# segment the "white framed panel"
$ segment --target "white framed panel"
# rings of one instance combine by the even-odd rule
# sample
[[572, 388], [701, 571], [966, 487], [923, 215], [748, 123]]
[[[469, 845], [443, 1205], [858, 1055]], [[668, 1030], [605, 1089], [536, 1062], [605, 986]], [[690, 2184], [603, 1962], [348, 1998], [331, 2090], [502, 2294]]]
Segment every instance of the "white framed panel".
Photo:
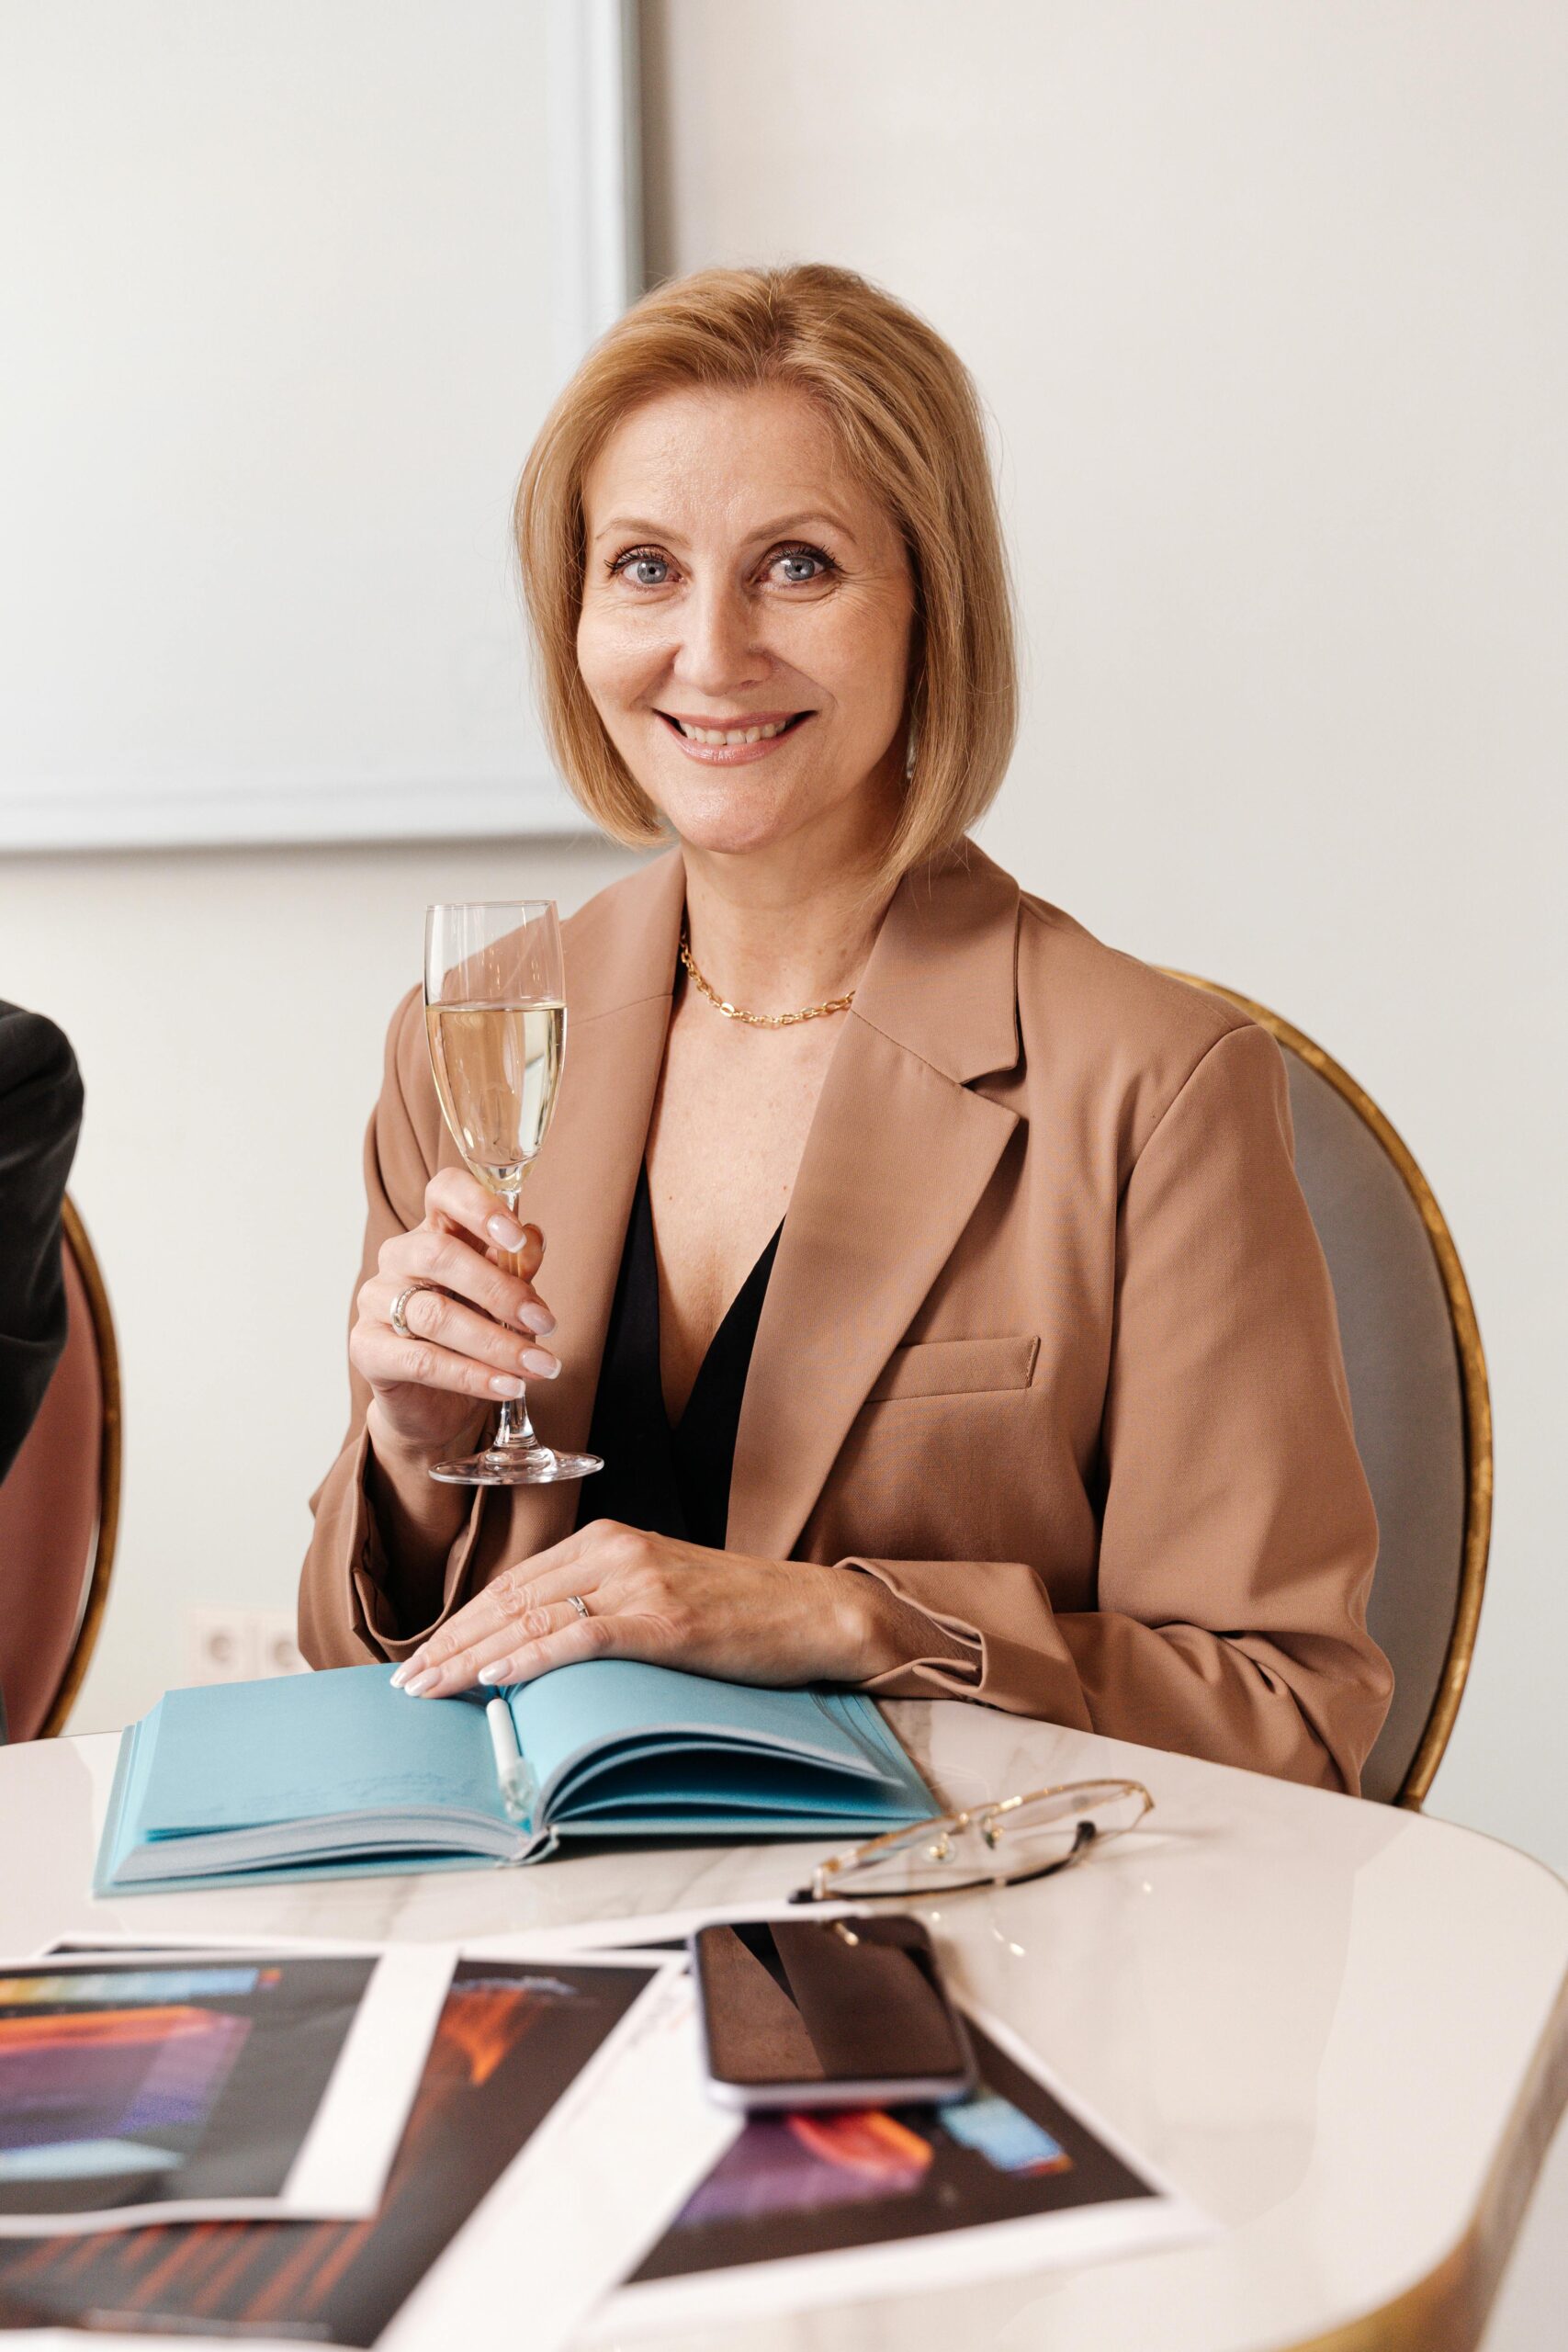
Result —
[[462, 835], [573, 830], [582, 821], [550, 771], [532, 710], [509, 525], [515, 477], [549, 402], [586, 346], [625, 308], [639, 283], [634, 17], [626, 0], [0, 0], [0, 266], [8, 292], [0, 377], [0, 851]]

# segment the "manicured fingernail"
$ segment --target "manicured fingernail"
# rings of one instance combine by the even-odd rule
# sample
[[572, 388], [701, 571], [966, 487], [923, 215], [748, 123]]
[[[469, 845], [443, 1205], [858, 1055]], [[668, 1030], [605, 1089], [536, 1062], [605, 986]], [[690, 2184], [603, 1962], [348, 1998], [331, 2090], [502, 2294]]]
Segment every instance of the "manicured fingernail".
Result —
[[438, 1669], [430, 1668], [414, 1675], [401, 1686], [406, 1695], [414, 1696], [421, 1695], [433, 1687], [439, 1679]]
[[528, 1349], [524, 1351], [522, 1362], [527, 1372], [535, 1376], [548, 1379], [556, 1377], [560, 1369], [559, 1362], [551, 1354], [540, 1349]]
[[514, 1220], [498, 1213], [488, 1220], [487, 1230], [492, 1239], [498, 1246], [515, 1250], [521, 1246], [524, 1238], [522, 1227]]
[[[505, 1398], [515, 1399], [525, 1395], [525, 1384], [522, 1380], [507, 1374], [497, 1374], [492, 1376], [490, 1385], [492, 1392]], [[531, 1351], [526, 1351], [522, 1360], [527, 1364]]]
[[544, 1336], [555, 1329], [556, 1317], [542, 1303], [531, 1303], [521, 1306], [517, 1318], [521, 1325], [536, 1334]]
[[481, 1684], [489, 1686], [502, 1682], [507, 1679], [507, 1671], [504, 1663], [495, 1663], [485, 1666], [478, 1672], [477, 1680]]
[[390, 1678], [391, 1687], [398, 1690], [402, 1690], [412, 1669], [412, 1662], [406, 1662], [395, 1670]]

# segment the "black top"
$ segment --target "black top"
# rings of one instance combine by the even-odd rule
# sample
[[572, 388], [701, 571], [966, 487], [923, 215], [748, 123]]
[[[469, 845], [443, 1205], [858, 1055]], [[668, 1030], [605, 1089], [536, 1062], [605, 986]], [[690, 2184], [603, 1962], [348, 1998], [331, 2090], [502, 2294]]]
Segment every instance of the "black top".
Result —
[[582, 1513], [714, 1548], [724, 1548], [734, 1449], [749, 1365], [782, 1227], [777, 1228], [732, 1302], [707, 1349], [680, 1421], [671, 1429], [660, 1380], [659, 1287], [649, 1188], [645, 1166], [640, 1171], [628, 1224], [594, 1403], [589, 1449], [605, 1463], [583, 1491]]

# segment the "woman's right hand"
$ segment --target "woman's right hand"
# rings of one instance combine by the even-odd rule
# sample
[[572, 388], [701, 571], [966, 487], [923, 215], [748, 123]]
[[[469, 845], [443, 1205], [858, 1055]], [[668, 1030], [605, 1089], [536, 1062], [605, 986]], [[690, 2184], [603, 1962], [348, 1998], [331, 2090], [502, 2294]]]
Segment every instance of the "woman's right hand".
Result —
[[[373, 1389], [368, 1426], [378, 1449], [434, 1454], [447, 1451], [478, 1428], [484, 1408], [523, 1393], [525, 1377], [550, 1378], [559, 1372], [559, 1360], [538, 1341], [554, 1329], [554, 1317], [532, 1284], [545, 1248], [538, 1227], [520, 1225], [466, 1170], [439, 1170], [425, 1188], [423, 1223], [388, 1240], [380, 1250], [376, 1272], [358, 1293], [350, 1361]], [[417, 1282], [439, 1286], [412, 1292], [402, 1313], [412, 1337], [404, 1340], [391, 1326], [391, 1309], [400, 1294]]]

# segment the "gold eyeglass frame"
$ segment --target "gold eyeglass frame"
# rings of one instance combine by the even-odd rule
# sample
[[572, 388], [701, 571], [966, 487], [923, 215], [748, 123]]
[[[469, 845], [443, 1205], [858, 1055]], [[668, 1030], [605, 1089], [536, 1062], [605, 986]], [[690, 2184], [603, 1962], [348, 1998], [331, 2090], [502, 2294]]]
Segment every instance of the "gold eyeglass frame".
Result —
[[1142, 1810], [1125, 1827], [1098, 1833], [1090, 1823], [1082, 1823], [1070, 1852], [1036, 1869], [956, 1881], [951, 1884], [915, 1889], [854, 1889], [851, 1900], [919, 1900], [981, 1888], [1028, 1883], [1068, 1868], [1100, 1845], [1140, 1826], [1156, 1804], [1145, 1785], [1134, 1780], [1106, 1779], [1056, 1784], [905, 1826], [829, 1857], [815, 1867], [810, 1885], [790, 1894], [791, 1903], [805, 1904], [835, 1900], [829, 1883], [835, 1874], [866, 1863], [880, 1852], [904, 1846], [923, 1832], [937, 1832], [942, 1846], [977, 1824], [983, 1842], [994, 1852], [999, 1850], [1006, 1815], [1047, 1798], [1071, 1795], [1092, 1790], [1143, 1798]]

